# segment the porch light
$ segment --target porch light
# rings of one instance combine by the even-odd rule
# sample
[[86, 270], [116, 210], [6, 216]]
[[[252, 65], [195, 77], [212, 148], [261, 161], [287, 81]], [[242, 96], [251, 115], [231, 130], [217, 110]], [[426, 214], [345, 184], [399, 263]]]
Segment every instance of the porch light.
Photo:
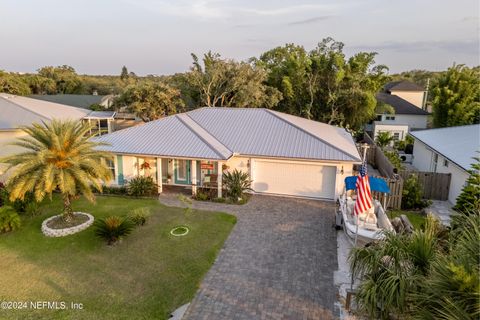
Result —
[[342, 165], [340, 172], [341, 175], [345, 174], [344, 173], [344, 168]]

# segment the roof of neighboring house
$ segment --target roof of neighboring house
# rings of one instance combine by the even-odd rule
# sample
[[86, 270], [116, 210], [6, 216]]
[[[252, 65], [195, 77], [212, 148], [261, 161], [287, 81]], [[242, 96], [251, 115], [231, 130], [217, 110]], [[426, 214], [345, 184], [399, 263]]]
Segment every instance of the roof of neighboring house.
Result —
[[109, 95], [92, 95], [70, 94], [56, 94], [54, 95], [30, 95], [31, 98], [52, 102], [71, 106], [88, 109], [93, 104], [101, 104]]
[[281, 158], [287, 158], [334, 161], [347, 161], [360, 162], [360, 157], [351, 135], [344, 129], [294, 116], [260, 108], [210, 108], [206, 107], [185, 113], [174, 115], [102, 136], [95, 140], [110, 144], [101, 148], [116, 153], [188, 158], [225, 160], [235, 155]]
[[30, 125], [34, 122], [48, 121], [54, 119], [69, 119], [73, 120], [77, 119], [81, 119], [88, 115], [91, 111], [80, 108], [34, 99], [26, 97], [0, 93], [0, 130], [9, 130], [16, 129], [22, 126], [26, 126]]
[[378, 93], [376, 96], [377, 100], [392, 106], [395, 110], [395, 114], [418, 115], [429, 115], [428, 112], [401, 98], [395, 95], [390, 94], [386, 93]]
[[114, 119], [116, 114], [116, 112], [112, 111], [92, 111], [84, 118], [87, 119]]
[[416, 84], [406, 80], [401, 80], [403, 81], [395, 81], [387, 83], [384, 87], [385, 92], [398, 91], [420, 91], [422, 92], [426, 90], [422, 87]]
[[471, 158], [479, 155], [477, 153], [480, 149], [480, 125], [475, 125], [461, 126], [415, 131], [410, 133], [413, 137], [419, 140], [438, 153], [447, 158], [465, 170], [469, 170], [474, 160]]

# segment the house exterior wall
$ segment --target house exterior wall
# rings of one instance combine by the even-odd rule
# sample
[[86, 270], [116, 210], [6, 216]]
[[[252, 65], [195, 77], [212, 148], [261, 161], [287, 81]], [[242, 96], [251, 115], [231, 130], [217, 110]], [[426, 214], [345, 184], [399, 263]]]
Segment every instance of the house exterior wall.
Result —
[[[428, 116], [426, 115], [416, 115], [396, 114], [392, 115], [382, 114], [382, 122], [384, 122], [390, 124], [395, 124], [408, 125], [410, 130], [422, 129], [426, 129], [427, 127]], [[386, 120], [387, 116], [394, 116], [396, 120]]]
[[412, 164], [417, 170], [422, 171], [428, 171], [426, 172], [432, 171], [432, 161], [433, 153], [431, 149], [428, 149], [426, 145], [420, 141], [416, 139], [415, 139], [414, 143]]
[[438, 154], [437, 162], [435, 167], [434, 158], [435, 152], [427, 147], [425, 144], [417, 139], [415, 138], [413, 154], [413, 165], [417, 170], [422, 171], [444, 173], [451, 173], [451, 179], [448, 200], [453, 204], [455, 204], [457, 199], [463, 188], [469, 175], [466, 171], [450, 161], [440, 154]]
[[233, 170], [237, 169], [237, 170], [249, 173], [250, 169], [250, 162], [251, 158], [243, 157], [233, 157], [227, 161], [226, 164], [229, 168], [229, 170]]
[[[12, 130], [10, 131], [0, 131], [0, 158], [18, 153], [22, 151], [21, 147], [14, 146], [8, 145], [13, 142], [18, 138], [25, 136], [27, 134], [20, 130]], [[6, 170], [6, 165], [0, 163], [0, 181], [4, 181], [6, 178], [4, 174]]]
[[[229, 170], [240, 170], [249, 173], [252, 180], [255, 180], [255, 161], [264, 160], [303, 164], [312, 164], [322, 166], [332, 166], [336, 168], [335, 181], [330, 181], [334, 184], [335, 194], [335, 200], [342, 194], [344, 187], [344, 178], [353, 174], [353, 164], [349, 162], [339, 163], [320, 162], [302, 161], [298, 160], [276, 159], [253, 158], [238, 156], [237, 157], [233, 157], [224, 163], [229, 167]], [[129, 180], [138, 174], [137, 156], [118, 155], [115, 162], [116, 176], [115, 182], [118, 183], [118, 177], [119, 173], [122, 173], [125, 180]], [[122, 161], [118, 161], [118, 157], [121, 157]], [[121, 171], [118, 166], [122, 165]], [[199, 173], [197, 171], [197, 178]]]
[[393, 134], [398, 133], [398, 140], [404, 140], [409, 131], [409, 129], [408, 125], [402, 124], [390, 124], [390, 121], [384, 121], [386, 122], [381, 121], [383, 122], [374, 122], [373, 132], [374, 137], [372, 138], [376, 139], [377, 135], [381, 132], [390, 132], [393, 136]]
[[410, 102], [411, 103], [420, 108], [422, 108], [423, 104], [424, 96], [425, 92], [423, 91], [391, 91], [391, 94], [394, 95], [398, 96], [403, 99]]

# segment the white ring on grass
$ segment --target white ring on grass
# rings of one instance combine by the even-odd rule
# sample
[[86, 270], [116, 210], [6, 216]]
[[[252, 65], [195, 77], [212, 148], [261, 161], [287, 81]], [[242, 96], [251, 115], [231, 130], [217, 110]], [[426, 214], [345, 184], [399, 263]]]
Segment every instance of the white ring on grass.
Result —
[[[184, 236], [189, 233], [189, 228], [186, 226], [178, 226], [174, 228], [170, 231], [170, 233], [171, 235], [176, 236]], [[183, 233], [181, 233], [175, 234], [174, 232], [179, 229], [184, 229], [187, 230]]]
[[58, 217], [60, 217], [63, 215], [56, 215], [49, 218], [43, 221], [41, 228], [43, 234], [48, 237], [62, 237], [70, 235], [77, 233], [86, 229], [93, 224], [94, 220], [93, 216], [87, 213], [81, 212], [73, 212], [74, 215], [84, 215], [88, 217], [88, 220], [83, 223], [79, 225], [67, 228], [59, 229], [54, 229], [47, 226], [48, 222]]

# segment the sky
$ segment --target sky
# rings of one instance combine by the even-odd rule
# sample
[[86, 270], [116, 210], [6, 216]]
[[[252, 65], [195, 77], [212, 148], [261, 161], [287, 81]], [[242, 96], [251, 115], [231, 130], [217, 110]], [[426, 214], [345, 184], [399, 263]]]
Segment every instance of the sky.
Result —
[[0, 71], [32, 72], [46, 65], [71, 65], [81, 74], [119, 74], [123, 65], [138, 75], [153, 75], [171, 74], [188, 70], [192, 63], [191, 53], [201, 55], [209, 50], [220, 53], [222, 57], [244, 60], [286, 43], [295, 43], [311, 50], [324, 38], [329, 36], [344, 43], [347, 56], [362, 51], [377, 51], [376, 63], [388, 65], [391, 74], [412, 69], [443, 70], [454, 64], [479, 65], [479, 1], [474, 0], [268, 0], [75, 0], [0, 0]]

